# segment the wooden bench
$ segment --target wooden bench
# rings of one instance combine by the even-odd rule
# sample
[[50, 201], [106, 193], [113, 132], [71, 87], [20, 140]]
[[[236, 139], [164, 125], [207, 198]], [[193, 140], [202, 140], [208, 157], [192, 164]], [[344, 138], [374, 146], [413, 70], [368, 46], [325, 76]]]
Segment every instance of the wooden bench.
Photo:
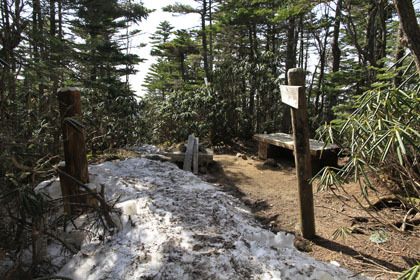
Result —
[[[254, 135], [254, 139], [258, 141], [258, 154], [261, 159], [266, 159], [271, 157], [275, 157], [278, 154], [273, 146], [279, 147], [293, 151], [294, 151], [294, 144], [293, 135], [284, 133], [275, 133], [271, 134], [258, 134]], [[310, 149], [312, 169], [313, 173], [319, 171], [322, 167], [327, 166], [336, 166], [337, 164], [339, 147], [334, 144], [329, 144], [324, 147], [324, 143], [316, 140], [310, 139]]]

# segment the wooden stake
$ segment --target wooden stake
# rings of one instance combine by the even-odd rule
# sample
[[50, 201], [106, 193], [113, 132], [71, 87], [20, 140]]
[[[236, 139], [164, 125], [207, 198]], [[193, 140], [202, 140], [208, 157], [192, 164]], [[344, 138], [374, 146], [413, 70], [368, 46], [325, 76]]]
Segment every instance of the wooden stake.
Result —
[[183, 170], [188, 171], [190, 172], [193, 158], [193, 154], [195, 138], [193, 135], [189, 135], [188, 140], [187, 151], [186, 151], [184, 159]]
[[[89, 183], [88, 166], [84, 133], [84, 127], [82, 123], [82, 115], [81, 108], [80, 91], [75, 88], [63, 88], [58, 90], [58, 97], [60, 113], [60, 117], [63, 135], [63, 139], [65, 163], [65, 167], [60, 167], [64, 171], [85, 184]], [[87, 204], [87, 195], [79, 196], [81, 192], [78, 185], [72, 181], [60, 176], [61, 187], [63, 196], [68, 196], [65, 200], [65, 211], [72, 215], [76, 210], [72, 203], [81, 204]]]
[[194, 142], [193, 160], [193, 173], [197, 175], [198, 174], [198, 170], [199, 150], [199, 138], [197, 137], [195, 137]]
[[298, 96], [299, 109], [291, 108], [292, 124], [294, 139], [294, 152], [296, 169], [298, 181], [298, 188], [301, 232], [304, 238], [309, 239], [313, 239], [315, 235], [314, 206], [313, 201], [313, 194], [312, 185], [308, 182], [312, 179], [311, 159], [309, 145], [309, 131], [307, 115], [307, 110], [305, 94], [305, 74], [302, 68], [293, 68], [288, 71], [288, 85], [293, 86], [300, 86]]

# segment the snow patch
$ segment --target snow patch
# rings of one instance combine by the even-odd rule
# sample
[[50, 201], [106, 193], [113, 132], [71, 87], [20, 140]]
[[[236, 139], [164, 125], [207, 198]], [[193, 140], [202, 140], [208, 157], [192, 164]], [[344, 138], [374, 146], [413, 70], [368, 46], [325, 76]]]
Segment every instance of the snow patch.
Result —
[[[110, 237], [101, 241], [99, 237], [91, 237], [82, 243], [81, 250], [59, 270], [59, 275], [79, 279], [240, 279], [366, 279], [361, 275], [350, 278], [351, 272], [327, 263], [320, 262], [296, 250], [293, 245], [293, 235], [282, 232], [275, 234], [260, 227], [248, 209], [237, 199], [219, 190], [214, 186], [204, 182], [189, 172], [182, 171], [172, 163], [135, 158], [131, 158], [120, 162], [109, 162], [89, 167], [92, 184], [104, 185], [106, 199], [115, 201], [119, 199], [116, 205], [121, 211], [120, 221], [121, 229]], [[47, 183], [43, 183], [37, 188], [44, 189]], [[49, 188], [53, 187], [58, 182], [53, 182]]]

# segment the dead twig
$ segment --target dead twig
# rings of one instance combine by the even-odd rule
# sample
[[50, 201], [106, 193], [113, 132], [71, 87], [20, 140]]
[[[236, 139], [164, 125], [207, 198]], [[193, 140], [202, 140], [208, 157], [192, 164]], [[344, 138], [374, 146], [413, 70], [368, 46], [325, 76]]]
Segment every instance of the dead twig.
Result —
[[407, 225], [407, 221], [408, 217], [414, 209], [415, 208], [410, 208], [404, 217], [401, 227], [401, 231], [405, 231], [406, 225]]
[[76, 178], [69, 174], [57, 168], [55, 168], [56, 171], [62, 175], [63, 175], [79, 185], [81, 187], [90, 195], [100, 202], [100, 208], [105, 219], [109, 227], [113, 228], [116, 227], [116, 226], [109, 213], [112, 211], [112, 208], [101, 196], [94, 192], [82, 182]]

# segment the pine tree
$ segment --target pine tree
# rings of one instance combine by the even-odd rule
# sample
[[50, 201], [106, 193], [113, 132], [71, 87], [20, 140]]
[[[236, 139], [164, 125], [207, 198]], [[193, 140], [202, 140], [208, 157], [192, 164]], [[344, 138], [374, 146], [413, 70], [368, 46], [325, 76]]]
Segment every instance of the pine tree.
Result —
[[96, 139], [96, 143], [91, 143], [93, 148], [105, 148], [114, 144], [122, 145], [135, 136], [134, 124], [139, 108], [129, 84], [122, 82], [122, 77], [135, 73], [134, 64], [141, 62], [140, 58], [136, 55], [125, 52], [123, 41], [119, 36], [119, 32], [126, 27], [127, 22], [138, 22], [147, 16], [148, 10], [141, 5], [128, 2], [120, 2], [116, 0], [95, 1], [85, 0], [77, 0], [75, 6], [77, 19], [72, 21], [73, 32], [82, 39], [82, 43], [77, 43], [74, 58], [77, 62], [78, 72], [74, 78], [86, 89], [88, 94], [87, 99], [92, 112], [87, 112], [87, 119], [94, 128], [90, 139]]

